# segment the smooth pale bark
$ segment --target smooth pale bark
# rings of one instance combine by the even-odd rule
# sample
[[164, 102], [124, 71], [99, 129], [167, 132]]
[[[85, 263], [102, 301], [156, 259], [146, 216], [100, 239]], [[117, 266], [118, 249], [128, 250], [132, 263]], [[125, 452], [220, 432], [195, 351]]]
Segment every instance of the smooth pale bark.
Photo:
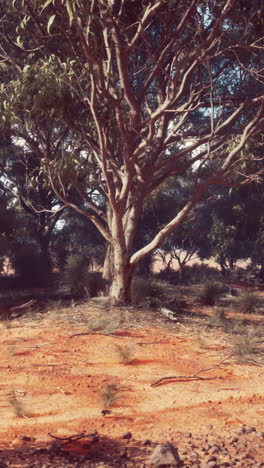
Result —
[[104, 279], [108, 281], [112, 281], [114, 275], [113, 255], [113, 250], [111, 245], [112, 244], [108, 245], [104, 262], [103, 269], [103, 273], [102, 275]]

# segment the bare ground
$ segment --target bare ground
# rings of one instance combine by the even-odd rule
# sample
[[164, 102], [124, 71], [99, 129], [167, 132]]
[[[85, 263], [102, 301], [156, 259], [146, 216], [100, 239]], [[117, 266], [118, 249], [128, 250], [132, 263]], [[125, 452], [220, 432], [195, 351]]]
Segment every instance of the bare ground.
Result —
[[[264, 368], [260, 361], [240, 359], [233, 354], [232, 338], [221, 331], [212, 331], [184, 320], [172, 322], [151, 311], [123, 309], [103, 309], [94, 303], [74, 308], [65, 309], [55, 308], [44, 314], [0, 324], [0, 361], [1, 376], [0, 385], [0, 448], [6, 460], [11, 460], [9, 466], [30, 466], [17, 461], [24, 457], [20, 453], [34, 447], [48, 449], [52, 440], [50, 434], [60, 437], [69, 437], [75, 434], [98, 432], [99, 442], [86, 437], [64, 447], [66, 451], [86, 457], [91, 460], [103, 460], [113, 466], [109, 460], [120, 466], [143, 466], [151, 449], [151, 444], [168, 441], [180, 448], [183, 459], [187, 448], [195, 441], [201, 447], [217, 441], [230, 441], [239, 427], [255, 428], [245, 436], [247, 453], [254, 452], [254, 464], [234, 464], [234, 466], [261, 466], [263, 459], [264, 440], [261, 434], [264, 430], [264, 396], [263, 392]], [[101, 389], [107, 385], [116, 385], [120, 392], [119, 397], [104, 416]], [[122, 362], [115, 345], [129, 345], [134, 353], [131, 363], [127, 365]], [[127, 462], [119, 462], [127, 446], [130, 450]], [[152, 386], [157, 380], [169, 376], [176, 377]], [[248, 320], [261, 322], [262, 316], [250, 316]], [[132, 433], [132, 438], [122, 439], [128, 431]], [[207, 367], [212, 369], [199, 373], [196, 378], [190, 378]], [[235, 459], [232, 451], [235, 443], [231, 443], [229, 453]], [[211, 313], [202, 307], [201, 314]], [[189, 462], [184, 466], [199, 466]]]

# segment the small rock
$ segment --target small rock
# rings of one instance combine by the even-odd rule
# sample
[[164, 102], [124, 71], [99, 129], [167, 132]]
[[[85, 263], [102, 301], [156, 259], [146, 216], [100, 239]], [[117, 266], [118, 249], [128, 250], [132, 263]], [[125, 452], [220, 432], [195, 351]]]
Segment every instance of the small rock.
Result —
[[214, 461], [215, 463], [217, 460], [217, 458], [216, 457], [212, 455], [213, 456], [211, 456], [207, 459], [207, 463]]
[[256, 432], [256, 428], [254, 427], [249, 427], [245, 429], [245, 433], [249, 433]]
[[132, 433], [130, 432], [125, 433], [122, 437], [122, 439], [131, 439], [132, 437]]
[[164, 443], [166, 444], [158, 444], [155, 448], [152, 454], [149, 458], [147, 463], [150, 465], [154, 465], [156, 467], [161, 467], [165, 466], [174, 467], [180, 468], [182, 464], [177, 450], [174, 446], [168, 443]]
[[230, 443], [233, 444], [237, 442], [238, 442], [238, 438], [237, 437], [233, 437], [232, 439], [231, 437]]
[[123, 458], [128, 458], [127, 450], [125, 448], [124, 450], [120, 452], [120, 457]]
[[215, 461], [211, 461], [207, 463], [206, 466], [208, 468], [218, 468], [218, 466], [216, 462]]
[[191, 438], [192, 437], [192, 433], [188, 432], [184, 432], [183, 435], [187, 438]]
[[213, 425], [211, 424], [206, 424], [204, 427], [210, 431], [213, 429]]
[[211, 453], [213, 454], [211, 455], [218, 453], [222, 451], [221, 447], [217, 444], [214, 444], [212, 447]]
[[147, 439], [143, 442], [144, 447], [145, 446], [150, 446], [152, 444], [151, 440]]
[[240, 435], [244, 434], [246, 430], [245, 427], [241, 426], [243, 427], [240, 427], [236, 429], [235, 428], [235, 433], [239, 435]]
[[255, 433], [256, 437], [263, 438], [264, 436], [264, 432], [261, 432], [259, 431]]
[[36, 438], [28, 436], [24, 436], [20, 439], [23, 441], [27, 442], [32, 441], [33, 443], [36, 439]]

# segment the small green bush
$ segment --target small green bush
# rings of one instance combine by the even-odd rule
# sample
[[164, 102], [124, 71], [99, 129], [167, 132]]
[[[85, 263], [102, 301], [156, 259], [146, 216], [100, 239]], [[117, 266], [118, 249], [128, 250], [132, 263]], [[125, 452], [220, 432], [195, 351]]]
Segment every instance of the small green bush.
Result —
[[93, 272], [89, 272], [88, 277], [88, 283], [86, 287], [90, 298], [95, 297], [106, 291], [108, 286], [107, 281], [103, 278], [101, 273]]
[[237, 299], [236, 304], [236, 308], [239, 313], [246, 313], [250, 314], [255, 312], [256, 308], [259, 304], [260, 300], [259, 296], [253, 293], [244, 293], [242, 294]]
[[88, 269], [89, 265], [89, 261], [84, 257], [78, 254], [72, 254], [68, 256], [65, 264], [64, 273], [64, 280], [67, 285], [70, 289], [73, 296], [77, 296], [79, 297], [88, 296], [88, 291], [87, 287], [89, 279], [89, 273]]
[[133, 279], [132, 283], [131, 292], [132, 300], [133, 304], [152, 308], [157, 309], [161, 307], [166, 305], [167, 296], [166, 292], [166, 288], [167, 284], [161, 281], [153, 279], [147, 279], [143, 277], [138, 276]]
[[179, 270], [177, 271], [169, 271], [163, 270], [159, 275], [160, 279], [163, 279], [174, 283], [187, 284], [185, 285], [192, 284], [197, 284], [203, 282], [215, 280], [216, 281], [221, 278], [220, 272], [215, 268], [211, 267], [206, 264], [194, 264], [192, 265], [186, 265], [183, 269], [181, 275]]
[[204, 286], [200, 296], [200, 303], [204, 305], [213, 306], [215, 306], [218, 300], [223, 293], [224, 292], [224, 288], [223, 284], [220, 283], [215, 281], [209, 281], [204, 284]]
[[50, 284], [51, 278], [51, 264], [48, 258], [45, 258], [45, 256], [37, 252], [35, 248], [27, 247], [23, 247], [16, 253], [14, 261], [14, 266], [17, 274], [21, 282], [25, 283], [25, 285], [36, 286], [45, 286]]

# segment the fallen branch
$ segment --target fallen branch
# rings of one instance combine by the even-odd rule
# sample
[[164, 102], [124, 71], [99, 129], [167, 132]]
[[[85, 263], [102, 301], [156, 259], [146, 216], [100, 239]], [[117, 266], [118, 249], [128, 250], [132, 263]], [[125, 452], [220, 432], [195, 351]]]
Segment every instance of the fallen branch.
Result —
[[113, 337], [117, 338], [120, 336], [116, 335], [110, 333], [98, 332], [83, 332], [74, 334], [68, 336], [68, 338], [72, 338], [77, 336], [92, 335], [101, 335]]
[[50, 366], [52, 367], [55, 366], [53, 367], [58, 366], [64, 366], [68, 364], [68, 362], [64, 362], [66, 363], [51, 364], [33, 363], [32, 366]]
[[29, 301], [28, 302], [18, 306], [11, 307], [10, 310], [12, 312], [18, 311], [22, 311], [26, 308], [36, 304], [36, 300], [33, 299]]
[[158, 380], [151, 384], [151, 388], [152, 387], [156, 386], [163, 381], [167, 380], [180, 379], [184, 379], [193, 380], [191, 379], [200, 380], [209, 380], [212, 378], [208, 377], [203, 377], [199, 376], [200, 373], [208, 371], [220, 366], [221, 365], [229, 358], [233, 356], [235, 354], [233, 353], [224, 358], [223, 360], [216, 364], [208, 368], [202, 369], [200, 370], [196, 373], [190, 376], [172, 376], [164, 377]]
[[70, 443], [75, 442], [81, 439], [86, 438], [92, 438], [93, 440], [97, 440], [98, 438], [98, 433], [95, 429], [94, 432], [92, 434], [88, 434], [82, 433], [71, 436], [65, 437], [60, 437], [53, 435], [50, 433], [47, 434], [54, 439], [65, 443], [63, 445]]
[[166, 343], [167, 340], [159, 340], [161, 341], [146, 342], [137, 342], [136, 344], [141, 346], [144, 345], [148, 345], [157, 344]]

